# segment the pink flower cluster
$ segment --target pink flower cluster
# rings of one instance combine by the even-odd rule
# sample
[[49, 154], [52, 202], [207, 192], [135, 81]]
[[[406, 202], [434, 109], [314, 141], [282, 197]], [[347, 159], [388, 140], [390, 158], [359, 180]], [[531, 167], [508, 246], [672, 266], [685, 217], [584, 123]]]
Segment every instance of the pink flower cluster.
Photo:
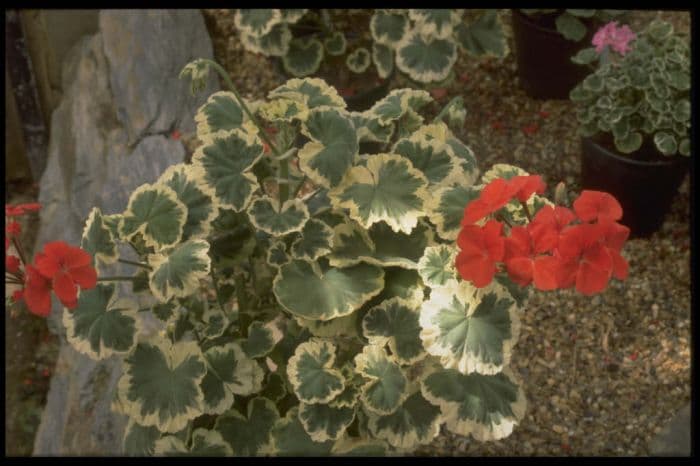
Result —
[[600, 55], [606, 46], [610, 46], [614, 50], [623, 56], [631, 50], [629, 43], [636, 38], [636, 34], [626, 25], [619, 27], [617, 21], [611, 21], [599, 29], [595, 34], [591, 42], [595, 47], [596, 52]]

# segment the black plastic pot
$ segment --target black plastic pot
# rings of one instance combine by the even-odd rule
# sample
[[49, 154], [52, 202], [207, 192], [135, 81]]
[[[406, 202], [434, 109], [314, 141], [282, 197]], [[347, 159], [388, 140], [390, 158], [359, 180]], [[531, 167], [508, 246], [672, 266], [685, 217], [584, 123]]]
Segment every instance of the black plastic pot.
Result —
[[590, 138], [583, 138], [581, 158], [581, 189], [605, 191], [616, 197], [623, 208], [623, 217], [620, 223], [629, 227], [631, 231], [630, 237], [648, 237], [660, 228], [682, 181], [688, 169], [689, 158], [678, 155], [671, 157], [666, 157], [657, 152], [652, 143], [644, 144], [637, 153], [626, 156], [607, 148]]
[[538, 99], [568, 99], [571, 90], [591, 72], [588, 68], [571, 62], [571, 57], [580, 50], [590, 46], [594, 28], [588, 25], [588, 33], [582, 40], [575, 42], [567, 39], [557, 31], [552, 19], [557, 15], [542, 15], [540, 21], [528, 16], [516, 9], [512, 9], [512, 23], [515, 53], [520, 84], [523, 90], [531, 97]]

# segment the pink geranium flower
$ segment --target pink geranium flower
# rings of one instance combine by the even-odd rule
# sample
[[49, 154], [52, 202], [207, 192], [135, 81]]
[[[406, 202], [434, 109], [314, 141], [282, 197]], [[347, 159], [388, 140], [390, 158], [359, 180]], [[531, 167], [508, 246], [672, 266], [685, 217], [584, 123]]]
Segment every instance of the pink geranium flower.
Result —
[[618, 28], [617, 21], [611, 21], [599, 29], [595, 34], [592, 41], [598, 54], [602, 53], [605, 47], [609, 46], [621, 55], [624, 55], [631, 50], [629, 43], [636, 38], [636, 34], [626, 25]]

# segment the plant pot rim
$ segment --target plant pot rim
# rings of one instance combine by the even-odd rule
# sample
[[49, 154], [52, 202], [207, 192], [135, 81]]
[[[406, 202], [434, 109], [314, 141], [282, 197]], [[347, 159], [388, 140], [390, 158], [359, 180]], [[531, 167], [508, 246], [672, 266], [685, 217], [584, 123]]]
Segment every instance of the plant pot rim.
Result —
[[650, 161], [641, 161], [629, 156], [622, 155], [616, 152], [611, 151], [606, 147], [599, 143], [594, 139], [590, 137], [582, 137], [582, 142], [593, 145], [601, 152], [607, 156], [622, 163], [630, 165], [653, 167], [673, 165], [679, 163], [684, 163], [689, 157], [682, 156], [678, 154], [667, 156], [668, 160]]
[[[543, 33], [556, 36], [559, 36], [564, 39], [567, 40], [556, 28], [547, 28], [540, 25], [535, 22], [526, 14], [515, 8], [511, 10], [514, 14], [519, 15], [521, 21], [525, 22], [530, 27], [535, 29]], [[570, 41], [573, 42], [579, 42], [577, 41]]]

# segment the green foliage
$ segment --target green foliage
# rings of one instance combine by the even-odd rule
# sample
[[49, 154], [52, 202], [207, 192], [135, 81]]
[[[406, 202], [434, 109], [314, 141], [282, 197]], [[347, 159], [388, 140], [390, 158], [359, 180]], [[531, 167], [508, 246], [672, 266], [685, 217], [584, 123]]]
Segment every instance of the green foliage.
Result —
[[594, 48], [584, 49], [571, 59], [576, 63], [596, 65], [594, 71], [570, 92], [570, 99], [577, 104], [577, 116], [580, 124], [578, 133], [585, 137], [607, 134], [611, 136], [616, 149], [620, 152], [632, 156], [647, 140], [664, 156], [690, 156], [690, 146], [691, 108], [690, 101], [691, 75], [690, 46], [688, 37], [674, 32], [671, 24], [655, 19], [630, 44], [631, 51], [621, 56], [608, 47], [599, 55]]
[[342, 62], [354, 73], [365, 73], [374, 63], [378, 77], [384, 79], [391, 75], [394, 65], [416, 82], [423, 84], [440, 82], [447, 78], [458, 56], [460, 50], [473, 56], [489, 56], [504, 57], [509, 51], [497, 10], [466, 11], [458, 9], [376, 9], [350, 21], [344, 21], [335, 10], [301, 10], [290, 16], [286, 10], [266, 9], [236, 10], [235, 25], [240, 35], [242, 45], [250, 52], [282, 57], [285, 70], [293, 76], [304, 77], [315, 73], [323, 61], [329, 59], [335, 67]]
[[599, 10], [589, 9], [522, 9], [521, 11], [527, 15], [535, 17], [542, 15], [556, 14], [555, 24], [558, 32], [568, 40], [578, 42], [582, 40], [586, 35], [588, 31], [587, 25], [584, 21], [588, 20], [588, 24], [601, 25], [621, 15], [627, 14], [625, 10], [607, 10], [603, 9]]
[[[107, 216], [94, 208], [87, 220], [82, 242], [102, 264], [117, 261], [120, 244], [129, 243], [138, 252], [141, 267], [132, 289], [142, 309], [114, 285], [101, 284], [80, 294], [77, 309], [63, 313], [69, 341], [78, 351], [98, 360], [116, 354], [125, 358], [113, 408], [130, 418], [123, 442], [126, 455], [263, 456], [365, 455], [404, 454], [432, 441], [443, 427], [484, 441], [505, 437], [523, 417], [524, 394], [508, 369], [524, 298], [504, 273], [491, 287], [476, 292], [455, 273], [455, 238], [462, 210], [487, 178], [522, 173], [512, 166], [498, 166], [480, 179], [475, 156], [439, 118], [428, 125], [418, 111], [433, 100], [428, 92], [400, 88], [362, 113], [349, 113], [337, 92], [320, 79], [292, 79], [268, 94], [268, 100], [251, 105], [232, 92], [216, 93], [197, 114], [200, 145], [191, 163], [173, 165], [155, 183], [136, 188], [125, 211]], [[420, 21], [437, 35], [448, 37], [454, 17], [412, 12], [405, 22]], [[279, 26], [290, 17], [281, 14], [240, 16], [250, 34]], [[360, 154], [357, 144], [370, 137], [382, 146], [377, 153]], [[449, 105], [464, 110], [462, 101], [449, 103], [439, 115], [450, 117]]]

